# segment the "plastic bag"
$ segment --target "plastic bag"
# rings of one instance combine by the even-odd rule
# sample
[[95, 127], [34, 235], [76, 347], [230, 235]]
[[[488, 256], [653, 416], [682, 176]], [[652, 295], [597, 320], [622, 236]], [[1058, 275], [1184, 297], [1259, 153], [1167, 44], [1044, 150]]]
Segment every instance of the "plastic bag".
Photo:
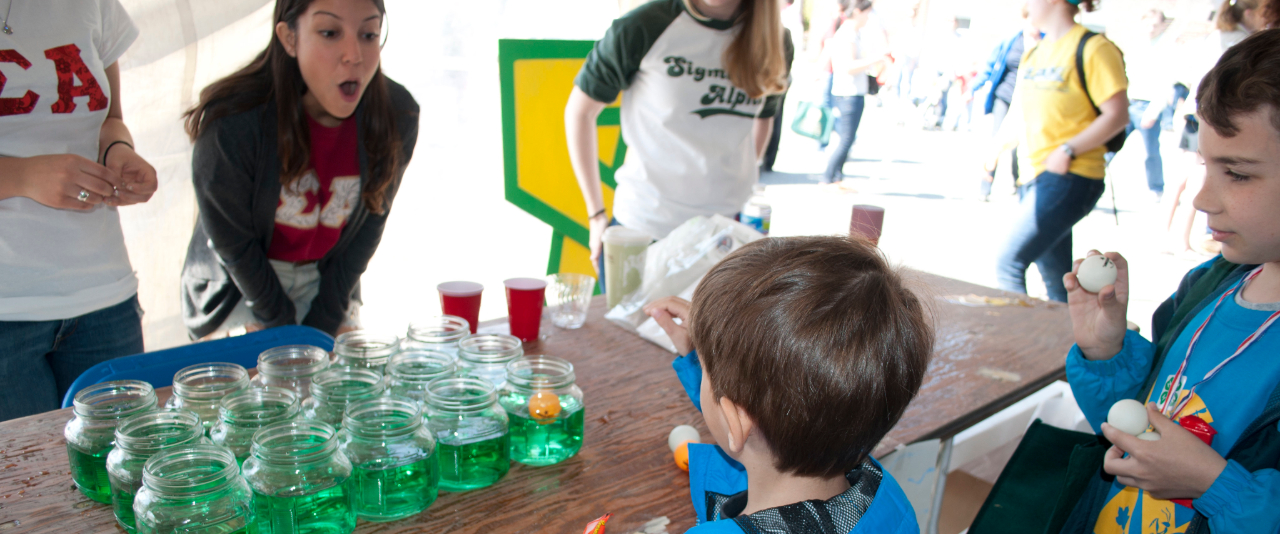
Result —
[[605, 317], [616, 324], [638, 334], [643, 338], [674, 352], [675, 348], [663, 330], [643, 310], [644, 305], [663, 297], [674, 296], [690, 299], [697, 285], [705, 274], [724, 257], [746, 244], [765, 236], [750, 227], [720, 215], [692, 218], [670, 233], [667, 237], [652, 244], [646, 254], [644, 274], [640, 288], [622, 298], [618, 305], [608, 311]]
[[824, 144], [828, 142], [835, 125], [835, 119], [831, 108], [826, 107], [819, 103], [804, 101], [798, 101], [796, 108], [796, 114], [790, 126], [793, 132], [801, 136], [817, 140]]

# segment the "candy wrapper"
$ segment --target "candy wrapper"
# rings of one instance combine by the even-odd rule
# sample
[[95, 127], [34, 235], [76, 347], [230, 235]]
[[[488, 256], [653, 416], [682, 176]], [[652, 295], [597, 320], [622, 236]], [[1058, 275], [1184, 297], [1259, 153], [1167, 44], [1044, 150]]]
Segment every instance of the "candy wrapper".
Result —
[[[1197, 437], [1207, 445], [1212, 445], [1213, 438], [1218, 432], [1202, 419], [1197, 416], [1191, 415], [1181, 417], [1177, 423]], [[1192, 499], [1171, 499], [1172, 502], [1192, 509]]]
[[585, 528], [583, 534], [604, 534], [607, 521], [612, 517], [612, 513], [608, 513], [603, 516], [590, 522]]

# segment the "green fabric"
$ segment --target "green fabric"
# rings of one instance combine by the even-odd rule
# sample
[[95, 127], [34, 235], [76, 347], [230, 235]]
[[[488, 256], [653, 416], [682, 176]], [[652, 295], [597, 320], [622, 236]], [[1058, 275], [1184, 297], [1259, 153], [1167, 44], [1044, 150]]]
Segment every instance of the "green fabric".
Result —
[[969, 534], [1057, 533], [1091, 479], [1100, 467], [1109, 444], [1094, 434], [1066, 430], [1047, 425], [1037, 419], [1031, 425], [995, 484], [969, 529]]
[[682, 0], [655, 0], [637, 8], [614, 21], [611, 27], [590, 52], [582, 68], [574, 80], [575, 85], [597, 102], [612, 103], [621, 91], [629, 87], [640, 67], [642, 60], [665, 30], [684, 10]]

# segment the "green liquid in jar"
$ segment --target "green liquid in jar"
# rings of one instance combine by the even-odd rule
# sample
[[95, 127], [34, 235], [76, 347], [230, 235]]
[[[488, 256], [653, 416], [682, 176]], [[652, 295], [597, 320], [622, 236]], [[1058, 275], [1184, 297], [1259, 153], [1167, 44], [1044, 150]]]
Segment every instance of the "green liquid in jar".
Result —
[[506, 475], [510, 468], [509, 455], [509, 434], [503, 434], [494, 438], [460, 444], [451, 444], [439, 440], [437, 451], [441, 471], [439, 488], [455, 492], [481, 488], [490, 486]]
[[584, 432], [584, 411], [580, 401], [569, 396], [564, 396], [561, 401], [562, 410], [557, 418], [547, 421], [541, 421], [531, 418], [527, 410], [509, 410], [510, 422], [510, 456], [513, 461], [532, 466], [545, 466], [559, 463], [577, 454], [582, 445]]
[[339, 534], [352, 532], [356, 524], [356, 517], [344, 485], [339, 485], [314, 493], [297, 496], [267, 496], [255, 491], [253, 497], [256, 518], [253, 531], [258, 534]]
[[134, 534], [136, 531], [136, 520], [133, 508], [135, 494], [124, 489], [113, 489], [112, 494], [112, 500], [115, 516], [120, 524], [127, 533]]
[[392, 468], [378, 469], [375, 462], [355, 467], [349, 482], [355, 511], [358, 516], [369, 521], [391, 521], [415, 515], [427, 509], [437, 499], [440, 479], [437, 457], [433, 455], [416, 462]]
[[83, 494], [95, 501], [106, 504], [111, 504], [112, 500], [108, 473], [106, 469], [106, 459], [113, 447], [109, 447], [95, 454], [89, 454], [79, 451], [68, 443], [67, 448], [69, 462], [73, 481]]

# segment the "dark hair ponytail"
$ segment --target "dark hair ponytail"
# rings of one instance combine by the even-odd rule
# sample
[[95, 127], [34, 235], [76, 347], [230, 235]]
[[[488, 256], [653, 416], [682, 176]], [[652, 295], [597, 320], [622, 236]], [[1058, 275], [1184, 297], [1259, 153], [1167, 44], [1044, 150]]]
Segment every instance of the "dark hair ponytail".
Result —
[[[298, 19], [314, 0], [277, 0], [270, 41], [266, 49], [242, 69], [209, 85], [201, 91], [199, 102], [183, 115], [186, 132], [194, 143], [213, 121], [244, 112], [274, 100], [277, 106], [278, 151], [281, 164], [280, 180], [283, 186], [290, 186], [306, 172], [310, 158], [310, 138], [306, 115], [300, 98], [308, 91], [296, 59], [288, 54], [275, 34], [275, 26], [282, 22], [295, 31]], [[369, 163], [368, 173], [361, 196], [366, 208], [375, 213], [384, 213], [386, 206], [385, 192], [401, 165], [401, 144], [386, 79], [379, 67], [362, 96], [363, 116], [360, 127]], [[370, 0], [385, 18], [386, 12], [383, 0]]]

